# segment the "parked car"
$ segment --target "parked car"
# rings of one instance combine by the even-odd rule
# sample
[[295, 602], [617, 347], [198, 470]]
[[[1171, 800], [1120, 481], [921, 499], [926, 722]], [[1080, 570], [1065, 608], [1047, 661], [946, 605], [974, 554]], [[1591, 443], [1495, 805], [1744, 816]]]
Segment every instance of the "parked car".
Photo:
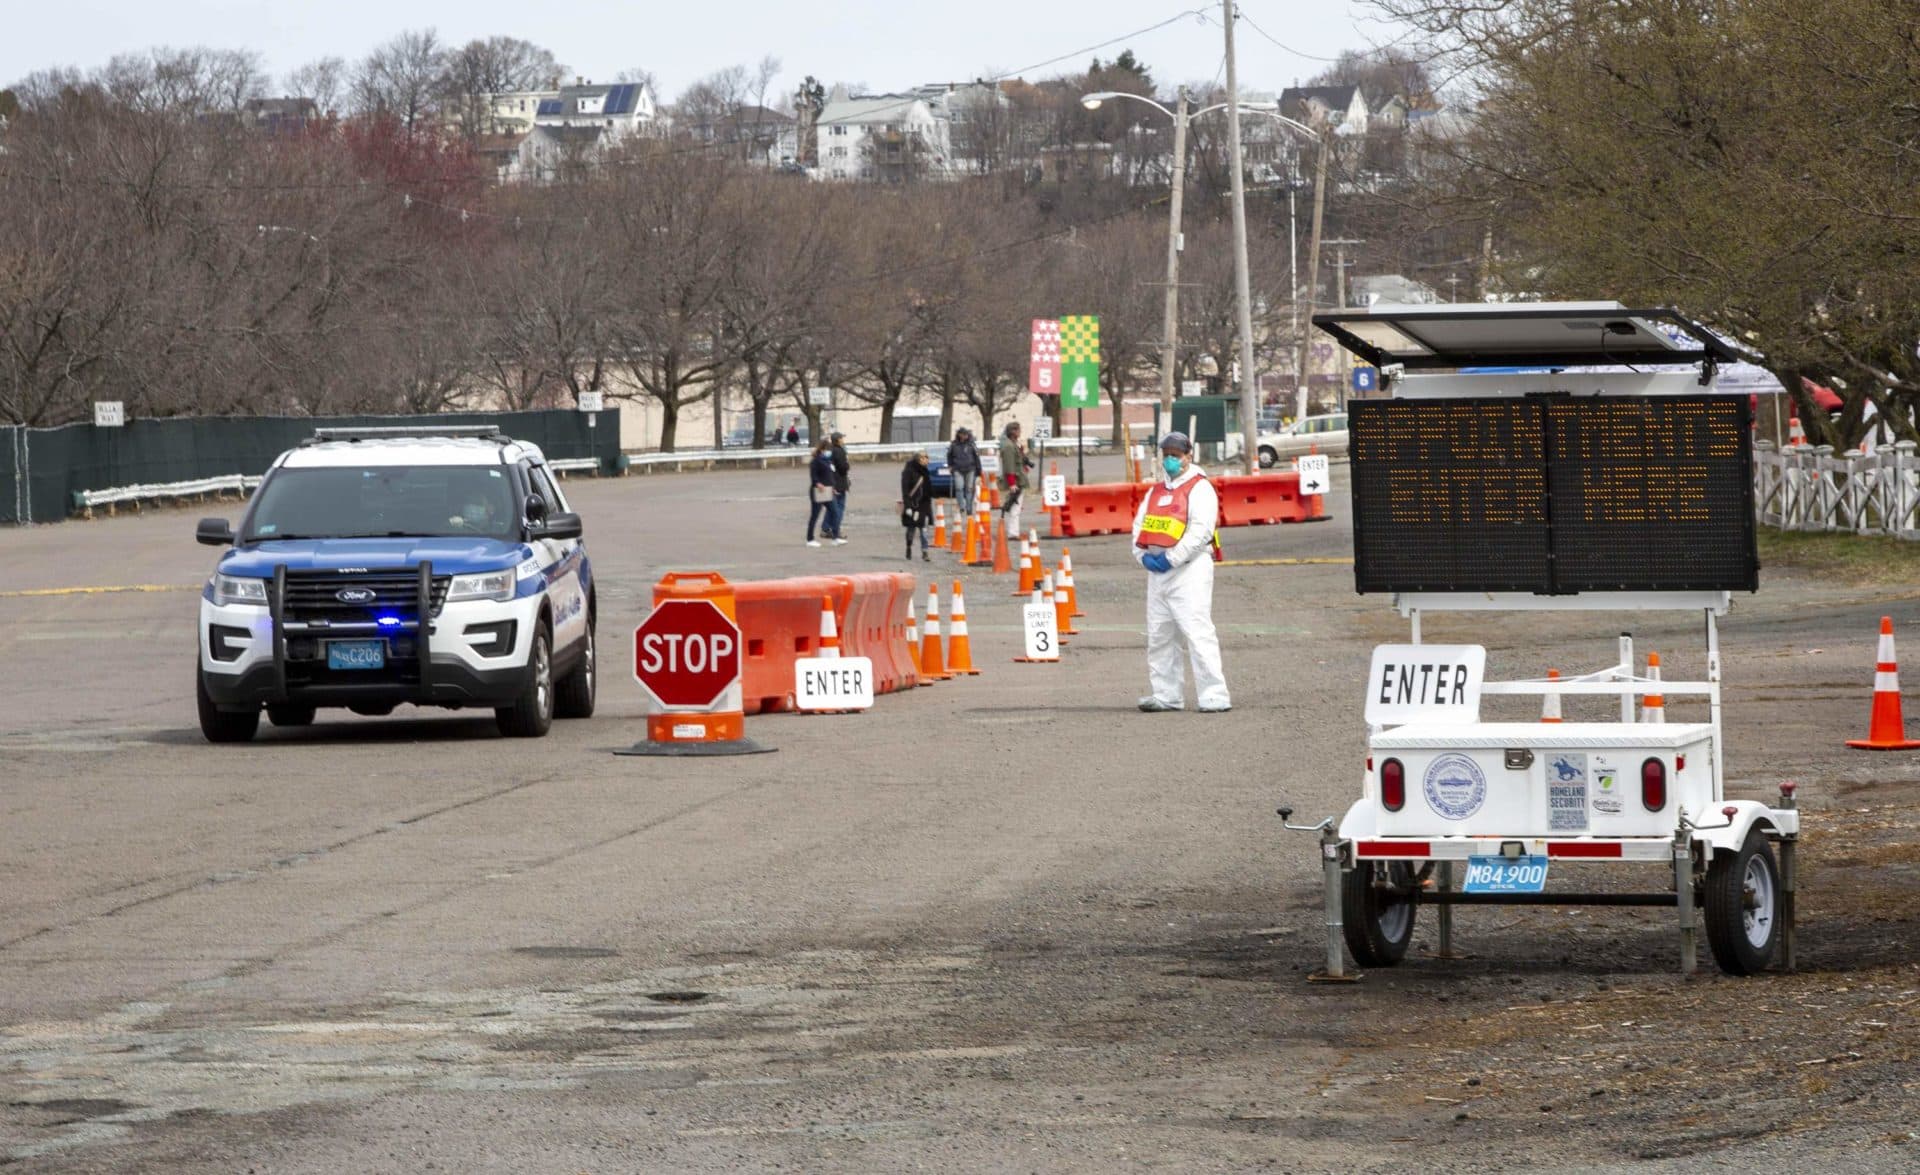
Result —
[[952, 497], [952, 479], [947, 457], [949, 442], [945, 441], [926, 442], [924, 447], [929, 459], [930, 477], [935, 497]]
[[236, 530], [223, 518], [201, 519], [196, 541], [225, 549], [203, 590], [199, 613], [196, 691], [202, 734], [213, 743], [243, 742], [254, 737], [263, 710], [276, 727], [305, 727], [322, 707], [342, 707], [364, 715], [388, 714], [398, 705], [492, 708], [502, 734], [524, 737], [544, 736], [554, 718], [589, 718], [595, 705], [595, 592], [578, 514], [572, 513], [537, 446], [505, 437], [489, 426], [437, 428], [325, 429], [274, 461]]
[[1292, 458], [1312, 452], [1333, 456], [1345, 456], [1349, 449], [1348, 417], [1344, 412], [1304, 417], [1275, 432], [1263, 433], [1258, 436], [1258, 457], [1260, 468], [1271, 469]]

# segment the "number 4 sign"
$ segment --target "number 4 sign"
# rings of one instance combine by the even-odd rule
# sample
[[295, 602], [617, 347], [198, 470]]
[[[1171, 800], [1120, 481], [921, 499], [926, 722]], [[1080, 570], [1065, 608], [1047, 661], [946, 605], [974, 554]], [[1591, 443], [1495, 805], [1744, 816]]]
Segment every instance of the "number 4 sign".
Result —
[[1100, 357], [1098, 317], [1089, 315], [1067, 316], [1058, 322], [1062, 407], [1090, 408], [1099, 406], [1099, 375]]

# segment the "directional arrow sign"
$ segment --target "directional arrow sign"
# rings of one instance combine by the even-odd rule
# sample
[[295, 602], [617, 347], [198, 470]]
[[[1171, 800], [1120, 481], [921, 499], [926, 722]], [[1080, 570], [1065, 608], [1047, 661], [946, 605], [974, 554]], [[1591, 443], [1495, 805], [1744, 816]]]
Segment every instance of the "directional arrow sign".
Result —
[[1329, 457], [1323, 453], [1297, 456], [1295, 464], [1299, 479], [1299, 492], [1303, 495], [1324, 495], [1330, 486]]

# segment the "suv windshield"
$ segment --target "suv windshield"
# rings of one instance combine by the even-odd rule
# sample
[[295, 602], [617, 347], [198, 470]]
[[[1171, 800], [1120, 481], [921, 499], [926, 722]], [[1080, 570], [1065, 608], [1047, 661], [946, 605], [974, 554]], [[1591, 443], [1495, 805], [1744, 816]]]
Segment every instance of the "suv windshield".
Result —
[[503, 466], [428, 466], [282, 468], [269, 476], [254, 500], [243, 541], [262, 541], [280, 538], [329, 538], [383, 536], [483, 536], [511, 541], [519, 536], [519, 519], [510, 478]]

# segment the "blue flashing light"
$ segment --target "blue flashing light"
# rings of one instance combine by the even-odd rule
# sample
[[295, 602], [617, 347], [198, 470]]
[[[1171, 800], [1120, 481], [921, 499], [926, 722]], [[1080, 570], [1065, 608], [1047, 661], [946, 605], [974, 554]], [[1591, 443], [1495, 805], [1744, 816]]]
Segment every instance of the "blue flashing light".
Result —
[[377, 618], [377, 623], [383, 627], [394, 627], [399, 625], [403, 622], [400, 617], [392, 615], [382, 615]]

